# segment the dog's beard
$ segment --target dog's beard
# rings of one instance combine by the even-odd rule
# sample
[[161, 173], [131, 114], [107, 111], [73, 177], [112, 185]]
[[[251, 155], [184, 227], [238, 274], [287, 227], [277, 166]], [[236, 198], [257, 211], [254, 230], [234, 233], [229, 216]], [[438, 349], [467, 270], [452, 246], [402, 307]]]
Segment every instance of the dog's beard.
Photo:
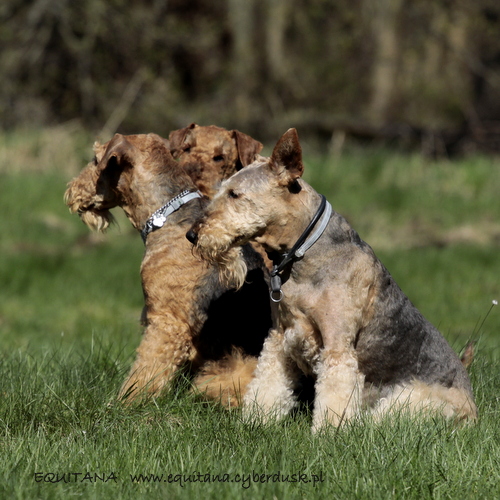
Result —
[[233, 247], [229, 245], [225, 246], [221, 246], [219, 240], [216, 247], [207, 244], [207, 237], [200, 236], [199, 241], [195, 247], [195, 251], [202, 259], [218, 266], [219, 274], [219, 278], [222, 284], [229, 288], [234, 288], [238, 289], [242, 287], [245, 281], [247, 270], [247, 266], [243, 256], [241, 246]]
[[114, 217], [109, 210], [97, 211], [89, 210], [85, 210], [78, 213], [82, 221], [92, 230], [100, 232], [104, 232], [108, 228], [110, 224], [114, 223], [115, 221]]
[[219, 278], [222, 283], [229, 288], [233, 288], [240, 289], [244, 284], [247, 272], [247, 266], [243, 256], [241, 246], [232, 248], [224, 254], [220, 255], [217, 262], [219, 267]]
[[[96, 206], [96, 196], [94, 191], [95, 187], [86, 186], [83, 190], [77, 181], [78, 178], [70, 183], [64, 195], [64, 200], [71, 213], [77, 213], [82, 221], [86, 225], [92, 230], [100, 232], [104, 232], [111, 224], [115, 223], [115, 218], [108, 209], [99, 210]], [[93, 173], [90, 169], [87, 171]]]

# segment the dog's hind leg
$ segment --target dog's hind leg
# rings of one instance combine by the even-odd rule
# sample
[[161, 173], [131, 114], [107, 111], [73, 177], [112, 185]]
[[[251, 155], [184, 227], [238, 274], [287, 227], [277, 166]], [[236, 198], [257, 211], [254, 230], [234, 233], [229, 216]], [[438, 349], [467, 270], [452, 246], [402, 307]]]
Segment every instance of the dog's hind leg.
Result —
[[243, 413], [249, 420], [261, 419], [265, 421], [271, 418], [278, 419], [286, 415], [296, 406], [297, 402], [294, 392], [296, 382], [298, 378], [298, 368], [294, 361], [286, 354], [284, 347], [283, 334], [275, 330], [271, 330], [259, 357], [254, 379], [250, 383], [243, 400]]
[[382, 398], [378, 402], [373, 411], [373, 415], [376, 420], [380, 420], [384, 415], [389, 414], [407, 413], [410, 414], [439, 414], [447, 418], [451, 418], [457, 421], [474, 421], [477, 417], [477, 410], [467, 391], [462, 389], [453, 387], [449, 388], [441, 386], [437, 384], [429, 385], [421, 381], [413, 380], [412, 382], [394, 387]]
[[223, 406], [230, 407], [240, 406], [248, 385], [253, 378], [257, 362], [257, 357], [251, 356], [245, 356], [235, 348], [232, 353], [217, 361], [210, 361], [204, 364], [193, 380], [193, 385], [196, 391], [206, 395], [210, 399], [219, 400]]

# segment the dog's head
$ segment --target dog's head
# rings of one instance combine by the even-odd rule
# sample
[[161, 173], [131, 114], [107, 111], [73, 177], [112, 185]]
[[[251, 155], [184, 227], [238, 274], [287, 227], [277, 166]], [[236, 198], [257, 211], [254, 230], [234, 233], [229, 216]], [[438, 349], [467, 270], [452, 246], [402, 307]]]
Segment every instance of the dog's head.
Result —
[[80, 174], [69, 182], [64, 196], [64, 200], [72, 213], [77, 213], [85, 224], [92, 229], [98, 231], [104, 231], [114, 219], [108, 208], [103, 207], [104, 196], [97, 195], [97, 183], [100, 177], [101, 169], [99, 168], [100, 162], [105, 153], [108, 143], [102, 144], [95, 142], [93, 147], [94, 153], [94, 157], [81, 172]]
[[237, 171], [253, 162], [256, 156], [261, 150], [263, 145], [249, 136], [237, 130], [228, 130], [215, 126], [200, 126], [193, 123], [187, 127], [172, 132], [169, 137], [172, 155], [177, 159], [196, 184], [199, 190], [208, 196], [212, 197], [221, 180], [227, 179]]
[[295, 236], [292, 230], [293, 226], [302, 224], [301, 216], [308, 220], [309, 215], [304, 209], [303, 188], [306, 184], [299, 180], [303, 173], [302, 153], [296, 130], [291, 128], [280, 139], [276, 145], [270, 158], [258, 157], [254, 163], [243, 169], [224, 182], [206, 209], [204, 216], [194, 224], [186, 236], [195, 246], [196, 251], [206, 260], [218, 263], [230, 268], [234, 267], [234, 249], [250, 241], [262, 243], [266, 249], [275, 251], [293, 245]]
[[[110, 211], [114, 207], [121, 206], [135, 225], [131, 212], [132, 208], [145, 211], [144, 217], [150, 214], [149, 201], [155, 202], [155, 187], [163, 187], [165, 173], [174, 178], [172, 189], [176, 189], [176, 184], [187, 177], [172, 157], [166, 140], [154, 134], [125, 136], [118, 134], [105, 144], [94, 143], [94, 159], [84, 168], [80, 174], [69, 183], [64, 198], [72, 213], [78, 213], [83, 222], [93, 230], [104, 231], [114, 219]], [[180, 171], [181, 175], [175, 175], [175, 171]], [[149, 184], [154, 187], [148, 189]], [[148, 193], [141, 193], [145, 189]]]

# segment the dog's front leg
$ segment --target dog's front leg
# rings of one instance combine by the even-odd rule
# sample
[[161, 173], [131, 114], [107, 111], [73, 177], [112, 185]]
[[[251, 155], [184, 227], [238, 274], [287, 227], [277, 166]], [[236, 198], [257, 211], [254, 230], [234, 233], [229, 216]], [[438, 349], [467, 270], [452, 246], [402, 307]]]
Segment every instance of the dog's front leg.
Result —
[[188, 365], [194, 356], [194, 348], [188, 325], [172, 316], [166, 315], [149, 322], [137, 351], [137, 357], [119, 393], [119, 399], [126, 399], [130, 401], [148, 395], [158, 395], [169, 383], [179, 370]]
[[272, 329], [264, 344], [263, 349], [259, 357], [254, 378], [249, 385], [243, 401], [243, 415], [250, 420], [261, 420], [266, 421], [272, 418], [278, 419], [288, 414], [297, 403], [294, 391], [298, 373], [297, 365], [285, 352], [284, 333]]
[[358, 371], [358, 364], [353, 348], [341, 352], [331, 349], [324, 349], [315, 371], [317, 376], [315, 402], [313, 414], [313, 432], [318, 431], [324, 424], [329, 423], [338, 427], [343, 421], [347, 421], [359, 412], [361, 402], [361, 398], [364, 381], [364, 376]]
[[347, 286], [335, 286], [329, 285], [317, 301], [311, 314], [320, 331], [322, 342], [322, 348], [314, 369], [316, 376], [316, 386], [315, 403], [313, 413], [313, 432], [318, 431], [324, 424], [330, 424], [337, 427], [353, 418], [360, 411], [364, 384], [364, 376], [359, 369], [358, 359], [355, 347], [355, 340], [362, 324], [363, 305], [366, 301], [366, 288], [358, 287], [352, 289], [352, 279], [348, 279]]

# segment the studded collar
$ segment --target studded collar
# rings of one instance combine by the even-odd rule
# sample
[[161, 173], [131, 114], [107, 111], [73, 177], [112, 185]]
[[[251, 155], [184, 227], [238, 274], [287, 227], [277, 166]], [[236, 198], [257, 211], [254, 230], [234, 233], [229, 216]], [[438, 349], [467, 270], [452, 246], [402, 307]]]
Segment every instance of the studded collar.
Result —
[[185, 190], [173, 198], [167, 203], [154, 212], [148, 219], [144, 227], [141, 232], [142, 240], [146, 243], [147, 236], [152, 232], [162, 227], [168, 217], [182, 206], [192, 200], [197, 198], [201, 198], [202, 194], [198, 191], [193, 191]]

